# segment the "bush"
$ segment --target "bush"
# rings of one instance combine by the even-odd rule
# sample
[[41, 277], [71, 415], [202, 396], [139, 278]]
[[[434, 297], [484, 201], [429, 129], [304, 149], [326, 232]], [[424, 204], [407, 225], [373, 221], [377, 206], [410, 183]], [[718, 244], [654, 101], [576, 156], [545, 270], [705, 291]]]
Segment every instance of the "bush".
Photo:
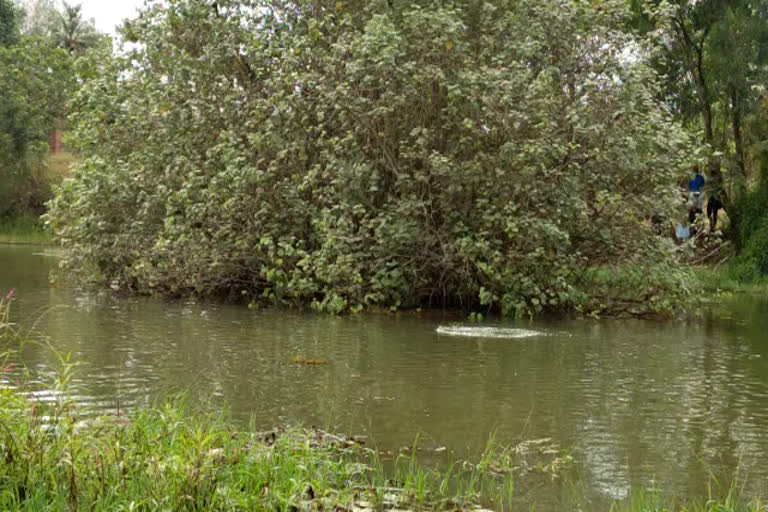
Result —
[[745, 237], [745, 244], [738, 258], [733, 270], [736, 278], [743, 283], [755, 282], [768, 274], [768, 218], [763, 218], [757, 228], [749, 235]]
[[448, 8], [439, 3], [337, 2], [248, 2], [252, 8], [216, 10], [203, 0], [186, 0], [147, 10], [123, 32], [135, 44], [125, 57], [100, 56], [99, 70], [75, 103], [75, 137], [86, 160], [58, 193], [48, 218], [58, 239], [71, 248], [67, 267], [84, 278], [143, 293], [222, 295], [282, 305], [305, 304], [336, 312], [379, 306], [442, 305], [491, 308], [507, 314], [571, 308], [583, 302], [582, 279], [590, 267], [618, 264], [636, 266], [676, 264], [671, 242], [654, 234], [647, 220], [655, 211], [671, 217], [679, 202], [674, 179], [688, 162], [690, 141], [657, 99], [657, 77], [642, 59], [627, 63], [622, 50], [647, 44], [622, 32], [626, 2], [613, 0], [595, 6], [551, 0], [525, 0], [491, 3], [455, 2]]
[[739, 251], [736, 259], [729, 271], [735, 279], [742, 283], [753, 283], [759, 281], [768, 274], [768, 162], [767, 155], [762, 154], [761, 172], [757, 186], [735, 201], [734, 207], [735, 213], [734, 233]]

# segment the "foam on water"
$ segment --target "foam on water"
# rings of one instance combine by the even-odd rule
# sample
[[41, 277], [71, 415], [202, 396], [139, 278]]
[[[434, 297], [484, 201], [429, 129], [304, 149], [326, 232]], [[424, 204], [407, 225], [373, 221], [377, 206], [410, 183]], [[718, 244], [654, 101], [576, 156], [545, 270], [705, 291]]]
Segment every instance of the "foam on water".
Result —
[[465, 337], [486, 338], [519, 339], [544, 336], [547, 335], [542, 332], [531, 330], [515, 328], [483, 327], [461, 326], [439, 326], [436, 330], [437, 334], [447, 336]]

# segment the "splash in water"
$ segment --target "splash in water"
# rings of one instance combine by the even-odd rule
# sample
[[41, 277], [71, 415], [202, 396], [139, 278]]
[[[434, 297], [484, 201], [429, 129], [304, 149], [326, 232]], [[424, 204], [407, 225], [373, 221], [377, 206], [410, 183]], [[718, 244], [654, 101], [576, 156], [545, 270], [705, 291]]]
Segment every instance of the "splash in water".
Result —
[[518, 339], [545, 336], [546, 334], [542, 332], [531, 330], [515, 328], [481, 327], [461, 326], [439, 326], [436, 331], [438, 335], [462, 337], [490, 338]]

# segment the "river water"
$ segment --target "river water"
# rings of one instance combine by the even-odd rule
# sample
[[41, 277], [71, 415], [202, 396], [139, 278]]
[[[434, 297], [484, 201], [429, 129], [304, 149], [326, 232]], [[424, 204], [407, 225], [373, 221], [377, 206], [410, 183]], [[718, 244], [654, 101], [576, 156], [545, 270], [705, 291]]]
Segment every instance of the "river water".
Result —
[[[431, 314], [365, 315], [339, 318], [308, 313], [253, 311], [241, 306], [122, 297], [50, 287], [48, 273], [58, 265], [56, 255], [39, 248], [0, 246], [0, 291], [16, 289], [13, 320], [80, 364], [71, 385], [77, 400], [90, 410], [105, 412], [151, 404], [161, 396], [185, 391], [196, 406], [228, 411], [233, 420], [264, 428], [293, 422], [371, 437], [379, 447], [394, 450], [412, 443], [417, 434], [427, 434], [434, 446], [445, 446], [458, 457], [476, 455], [493, 431], [501, 442], [549, 437], [572, 450], [578, 480], [591, 500], [623, 499], [631, 488], [653, 484], [681, 496], [702, 496], [711, 475], [727, 481], [738, 472], [747, 496], [768, 496], [768, 301], [765, 297], [739, 296], [716, 313], [694, 322], [665, 322], [570, 320], [525, 322], [489, 321], [479, 330], [455, 317]], [[37, 375], [51, 375], [57, 358], [44, 344], [25, 348], [23, 361]], [[293, 358], [324, 360], [327, 365], [295, 365]]]

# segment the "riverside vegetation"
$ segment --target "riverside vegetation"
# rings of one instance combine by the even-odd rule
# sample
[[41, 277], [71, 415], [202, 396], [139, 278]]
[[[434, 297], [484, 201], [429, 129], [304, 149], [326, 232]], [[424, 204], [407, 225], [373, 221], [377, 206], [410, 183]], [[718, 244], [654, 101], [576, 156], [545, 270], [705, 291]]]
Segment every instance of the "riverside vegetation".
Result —
[[39, 216], [44, 210], [44, 204], [50, 197], [51, 182], [55, 181], [56, 167], [47, 158], [49, 134], [56, 119], [64, 117], [64, 102], [69, 94], [75, 78], [72, 66], [65, 51], [50, 46], [40, 39], [25, 39], [22, 44], [5, 48], [0, 46], [0, 221], [5, 224], [11, 218], [21, 216]]
[[[531, 506], [537, 509], [637, 511], [746, 512], [765, 510], [760, 502], [743, 500], [738, 481], [721, 488], [715, 480], [710, 483], [708, 496], [700, 500], [680, 501], [656, 488], [634, 490], [628, 499], [598, 508], [581, 493], [582, 486], [571, 478], [572, 456], [546, 440], [526, 441], [504, 447], [492, 439], [475, 461], [424, 465], [419, 439], [410, 450], [399, 455], [377, 451], [371, 440], [334, 435], [319, 430], [290, 427], [261, 432], [236, 427], [223, 416], [185, 408], [183, 400], [167, 401], [158, 406], [96, 418], [69, 398], [69, 384], [77, 367], [63, 354], [53, 380], [43, 383], [13, 368], [21, 341], [9, 315], [12, 292], [0, 298], [0, 461], [0, 506], [5, 510], [384, 510], [477, 510], [480, 505], [499, 511]], [[547, 503], [531, 504], [520, 490], [533, 478], [536, 485], [553, 489]], [[40, 399], [41, 384], [51, 399]]]
[[0, 226], [17, 226], [15, 217], [41, 214], [52, 183], [44, 157], [50, 130], [65, 129], [79, 165], [71, 180], [59, 188], [46, 219], [54, 237], [68, 249], [65, 276], [140, 293], [217, 296], [259, 304], [311, 306], [335, 313], [373, 308], [444, 306], [510, 315], [535, 314], [543, 310], [642, 316], [696, 311], [707, 284], [696, 277], [690, 243], [678, 248], [650, 219], [674, 221], [685, 215], [677, 184], [697, 164], [706, 170], [710, 192], [722, 198], [729, 221], [724, 238], [734, 243], [729, 275], [746, 284], [764, 276], [762, 212], [767, 201], [757, 170], [765, 165], [764, 97], [756, 86], [765, 74], [768, 37], [765, 0], [659, 2], [655, 0], [442, 2], [300, 0], [185, 1], [147, 5], [140, 16], [122, 28], [118, 53], [72, 5], [59, 12], [49, 0], [0, 0], [0, 109], [3, 121], [0, 127]]
[[694, 310], [698, 282], [680, 262], [673, 241], [655, 234], [648, 220], [655, 211], [672, 219], [680, 203], [675, 179], [696, 161], [695, 143], [659, 98], [662, 86], [651, 62], [659, 50], [654, 38], [625, 31], [631, 12], [622, 0], [595, 3], [521, 0], [485, 3], [469, 2], [246, 1], [228, 4], [186, 0], [163, 7], [153, 5], [123, 28], [124, 53], [96, 52], [80, 62], [89, 74], [72, 105], [71, 128], [82, 162], [51, 203], [47, 220], [57, 240], [67, 247], [66, 275], [135, 292], [228, 297], [257, 304], [306, 305], [334, 313], [372, 308], [443, 306], [529, 315], [543, 310], [649, 314]]
[[66, 129], [70, 98], [79, 85], [80, 75], [75, 66], [77, 55], [88, 47], [105, 43], [104, 38], [98, 35], [91, 24], [83, 20], [80, 7], [68, 6], [60, 12], [51, 0], [0, 0], [0, 242], [9, 243], [50, 242], [50, 236], [44, 233], [39, 217], [45, 210], [45, 204], [52, 198], [52, 187], [69, 174], [69, 167], [77, 157], [67, 152], [49, 155], [51, 137], [58, 131]]

